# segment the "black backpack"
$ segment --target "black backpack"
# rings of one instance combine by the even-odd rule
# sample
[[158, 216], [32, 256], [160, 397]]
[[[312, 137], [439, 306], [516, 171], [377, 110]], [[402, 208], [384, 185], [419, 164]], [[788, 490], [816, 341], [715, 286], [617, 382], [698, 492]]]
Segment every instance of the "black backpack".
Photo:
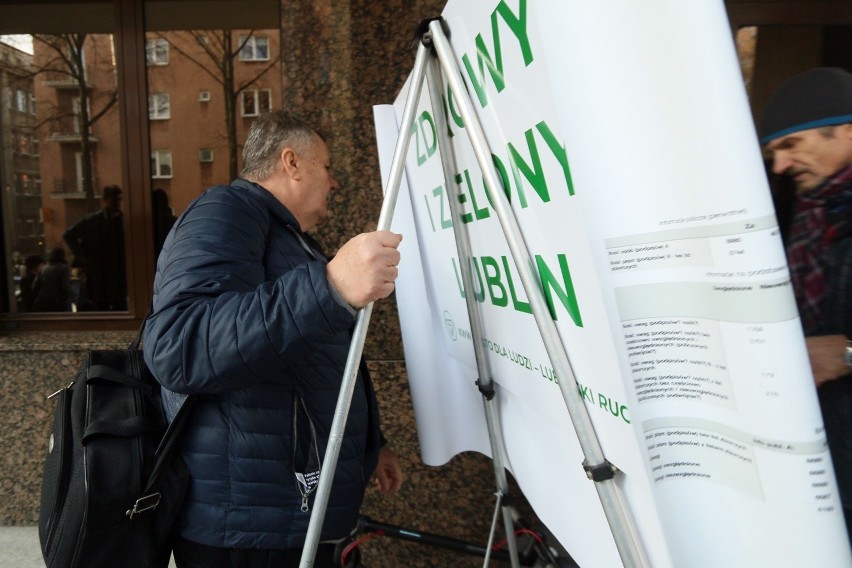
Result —
[[56, 403], [54, 420], [42, 482], [39, 524], [39, 538], [47, 568], [151, 568], [168, 566], [171, 549], [171, 532], [188, 487], [188, 475], [185, 464], [174, 452], [179, 432], [187, 417], [193, 398], [187, 398], [170, 427], [167, 423], [160, 397], [160, 387], [148, 371], [138, 347], [142, 329], [127, 350], [90, 351], [71, 384], [50, 396]]

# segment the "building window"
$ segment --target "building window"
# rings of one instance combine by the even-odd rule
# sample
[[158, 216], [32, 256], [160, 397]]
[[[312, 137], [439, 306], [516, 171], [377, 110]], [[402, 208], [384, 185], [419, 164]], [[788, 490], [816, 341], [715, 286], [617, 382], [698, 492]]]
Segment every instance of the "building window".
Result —
[[149, 39], [146, 43], [146, 61], [148, 65], [167, 65], [169, 62], [169, 44], [167, 40], [163, 39]]
[[158, 151], [154, 151], [151, 156], [151, 169], [152, 177], [156, 179], [172, 178], [172, 154], [170, 150], [160, 150]]
[[[150, 302], [154, 259], [150, 256], [151, 188], [164, 188], [176, 215], [183, 211], [203, 187], [238, 176], [229, 170], [239, 168], [239, 141], [244, 140], [251, 120], [237, 120], [233, 133], [217, 127], [242, 111], [243, 88], [273, 88], [282, 81], [277, 49], [280, 35], [279, 1], [262, 0], [268, 13], [261, 17], [238, 2], [197, 2], [183, 2], [178, 11], [174, 2], [81, 0], [74, 3], [47, 1], [3, 3], [0, 13], [4, 33], [30, 34], [31, 49], [23, 50], [0, 40], [0, 120], [0, 188], [4, 193], [2, 220], [5, 235], [0, 251], [0, 321], [6, 330], [136, 329]], [[26, 274], [26, 257], [46, 257], [57, 247], [63, 247], [72, 270], [73, 299], [70, 310], [42, 312], [24, 303], [19, 280]], [[92, 262], [86, 265], [87, 247], [64, 237], [69, 230], [104, 207], [105, 187], [119, 186], [122, 226], [93, 244], [109, 242], [120, 255], [120, 262], [109, 262], [109, 279], [100, 279]], [[254, 114], [280, 103], [263, 90], [248, 94], [248, 112]], [[117, 284], [107, 304], [99, 303], [97, 285]], [[33, 20], [35, 6], [50, 17], [50, 27]], [[230, 62], [235, 62], [234, 84], [224, 91], [219, 84], [231, 78]], [[241, 102], [226, 110], [223, 97], [239, 98]], [[121, 39], [108, 33], [121, 28]], [[189, 90], [175, 90], [188, 80]], [[87, 18], [78, 17], [84, 5]], [[177, 111], [171, 113], [172, 95]]]
[[28, 98], [26, 92], [22, 90], [16, 90], [15, 106], [15, 110], [22, 112], [27, 112], [28, 108], [27, 103]]
[[265, 61], [269, 60], [269, 39], [265, 36], [240, 36], [239, 40], [241, 46], [239, 58], [242, 61]]
[[170, 118], [170, 97], [168, 93], [154, 93], [148, 96], [149, 115], [149, 119], [154, 120], [164, 120]]
[[271, 89], [254, 89], [244, 91], [241, 98], [242, 102], [242, 116], [247, 117], [251, 117], [258, 116], [260, 113], [271, 109]]

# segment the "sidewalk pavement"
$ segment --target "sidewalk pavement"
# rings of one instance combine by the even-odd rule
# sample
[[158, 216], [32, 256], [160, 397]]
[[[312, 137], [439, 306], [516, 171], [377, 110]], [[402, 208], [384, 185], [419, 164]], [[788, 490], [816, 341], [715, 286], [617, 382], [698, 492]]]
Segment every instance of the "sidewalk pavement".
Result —
[[38, 527], [30, 527], [6, 526], [0, 528], [0, 564], [0, 568], [44, 568], [45, 564], [41, 554], [38, 537]]
[[[44, 568], [45, 564], [41, 552], [38, 537], [38, 527], [2, 526], [0, 530], [0, 568]], [[170, 564], [170, 568], [175, 568], [173, 560]]]

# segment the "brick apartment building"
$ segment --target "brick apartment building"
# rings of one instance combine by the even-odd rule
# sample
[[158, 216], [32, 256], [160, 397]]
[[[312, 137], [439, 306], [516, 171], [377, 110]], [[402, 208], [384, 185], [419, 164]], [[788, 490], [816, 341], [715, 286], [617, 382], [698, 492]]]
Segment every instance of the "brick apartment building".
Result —
[[[18, 220], [8, 233], [13, 264], [20, 266], [27, 254], [44, 254], [53, 247], [66, 246], [61, 237], [67, 228], [101, 206], [99, 197], [105, 185], [122, 185], [120, 130], [114, 38], [112, 34], [34, 35], [31, 54], [2, 43], [4, 91], [8, 93], [9, 104], [3, 105], [3, 128], [9, 151], [4, 151], [4, 185], [13, 189], [4, 208]], [[150, 132], [150, 190], [163, 189], [176, 215], [208, 186], [229, 181], [239, 172], [241, 143], [253, 118], [261, 111], [280, 106], [281, 82], [278, 30], [205, 30], [153, 32], [146, 33], [147, 95]]]

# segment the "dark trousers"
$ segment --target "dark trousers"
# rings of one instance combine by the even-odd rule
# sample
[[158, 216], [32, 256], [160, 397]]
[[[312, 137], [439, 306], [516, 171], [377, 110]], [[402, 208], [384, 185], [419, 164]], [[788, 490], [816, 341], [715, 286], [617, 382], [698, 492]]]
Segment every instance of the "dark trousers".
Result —
[[[229, 549], [213, 547], [197, 543], [178, 537], [174, 546], [174, 555], [177, 568], [298, 568], [302, 553], [302, 549], [264, 550], [242, 549]], [[335, 546], [331, 544], [319, 544], [316, 552], [314, 566], [318, 568], [340, 568], [334, 562], [334, 554]]]

